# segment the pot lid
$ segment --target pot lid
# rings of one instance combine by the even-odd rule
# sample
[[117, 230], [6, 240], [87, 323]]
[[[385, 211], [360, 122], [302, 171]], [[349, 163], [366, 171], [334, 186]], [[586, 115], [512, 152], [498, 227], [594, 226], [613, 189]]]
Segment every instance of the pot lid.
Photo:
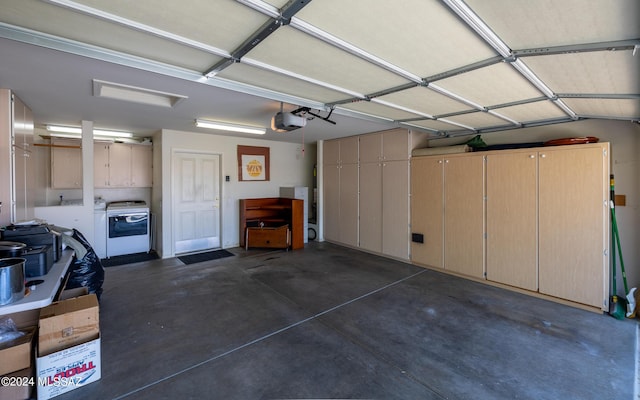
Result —
[[5, 250], [3, 251], [10, 250], [20, 250], [25, 248], [27, 244], [19, 242], [4, 241], [0, 241], [0, 251]]

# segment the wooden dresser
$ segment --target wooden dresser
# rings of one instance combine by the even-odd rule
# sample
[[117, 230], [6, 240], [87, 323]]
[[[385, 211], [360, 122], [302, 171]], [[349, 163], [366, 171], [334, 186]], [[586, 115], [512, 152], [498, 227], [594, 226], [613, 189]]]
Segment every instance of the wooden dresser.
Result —
[[[272, 240], [264, 237], [270, 232], [261, 232], [259, 243], [246, 243], [247, 233], [247, 228], [277, 228], [288, 225], [290, 232], [290, 249], [299, 249], [304, 247], [304, 234], [303, 230], [304, 200], [296, 199], [275, 197], [273, 198], [264, 198], [242, 199], [240, 201], [239, 230], [241, 247], [263, 247], [265, 243], [281, 243], [280, 238], [275, 236]], [[270, 229], [274, 236], [282, 233], [280, 229]]]

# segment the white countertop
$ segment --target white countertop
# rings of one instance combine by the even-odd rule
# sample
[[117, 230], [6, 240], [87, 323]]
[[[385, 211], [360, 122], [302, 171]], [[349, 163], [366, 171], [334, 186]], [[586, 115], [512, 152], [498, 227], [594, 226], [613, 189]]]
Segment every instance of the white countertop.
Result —
[[14, 313], [42, 308], [52, 303], [57, 292], [64, 279], [73, 258], [74, 251], [68, 248], [62, 252], [59, 261], [54, 264], [46, 275], [38, 277], [29, 278], [28, 280], [44, 280], [44, 282], [34, 287], [23, 299], [7, 305], [0, 306], [0, 316]]

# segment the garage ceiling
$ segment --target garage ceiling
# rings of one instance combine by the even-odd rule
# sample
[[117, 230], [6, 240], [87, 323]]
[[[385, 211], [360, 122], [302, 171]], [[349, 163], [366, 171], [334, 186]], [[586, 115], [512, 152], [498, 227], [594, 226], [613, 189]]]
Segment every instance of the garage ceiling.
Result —
[[[0, 0], [0, 37], [7, 39], [182, 80], [186, 94], [193, 84], [212, 90], [252, 95], [269, 102], [268, 114], [278, 110], [273, 105], [283, 101], [288, 111], [304, 107], [317, 115], [345, 122], [344, 117], [360, 119], [367, 128], [378, 129], [378, 124], [415, 128], [429, 132], [435, 137], [465, 135], [592, 118], [640, 121], [640, 3], [636, 0], [536, 0], [530, 1], [488, 0], [313, 0], [187, 0], [179, 1], [135, 0]], [[321, 129], [336, 129], [330, 124], [304, 112], [319, 128], [317, 139], [323, 138]], [[189, 111], [190, 98], [178, 105]], [[181, 129], [194, 130], [191, 118], [188, 126]], [[235, 117], [255, 123], [249, 116]], [[149, 89], [164, 90], [162, 83]], [[174, 93], [181, 92], [181, 87], [172, 87]], [[0, 86], [4, 74], [0, 68]]]

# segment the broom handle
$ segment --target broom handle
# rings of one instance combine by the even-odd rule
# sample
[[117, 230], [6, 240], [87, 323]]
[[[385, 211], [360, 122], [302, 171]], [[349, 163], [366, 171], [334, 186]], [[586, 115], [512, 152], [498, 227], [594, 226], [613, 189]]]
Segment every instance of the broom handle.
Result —
[[614, 233], [614, 238], [615, 236], [618, 251], [618, 255], [620, 260], [621, 275], [622, 274], [625, 291], [625, 296], [628, 292], [628, 286], [626, 276], [620, 241], [616, 218], [615, 213], [615, 205], [612, 209], [612, 218]]

